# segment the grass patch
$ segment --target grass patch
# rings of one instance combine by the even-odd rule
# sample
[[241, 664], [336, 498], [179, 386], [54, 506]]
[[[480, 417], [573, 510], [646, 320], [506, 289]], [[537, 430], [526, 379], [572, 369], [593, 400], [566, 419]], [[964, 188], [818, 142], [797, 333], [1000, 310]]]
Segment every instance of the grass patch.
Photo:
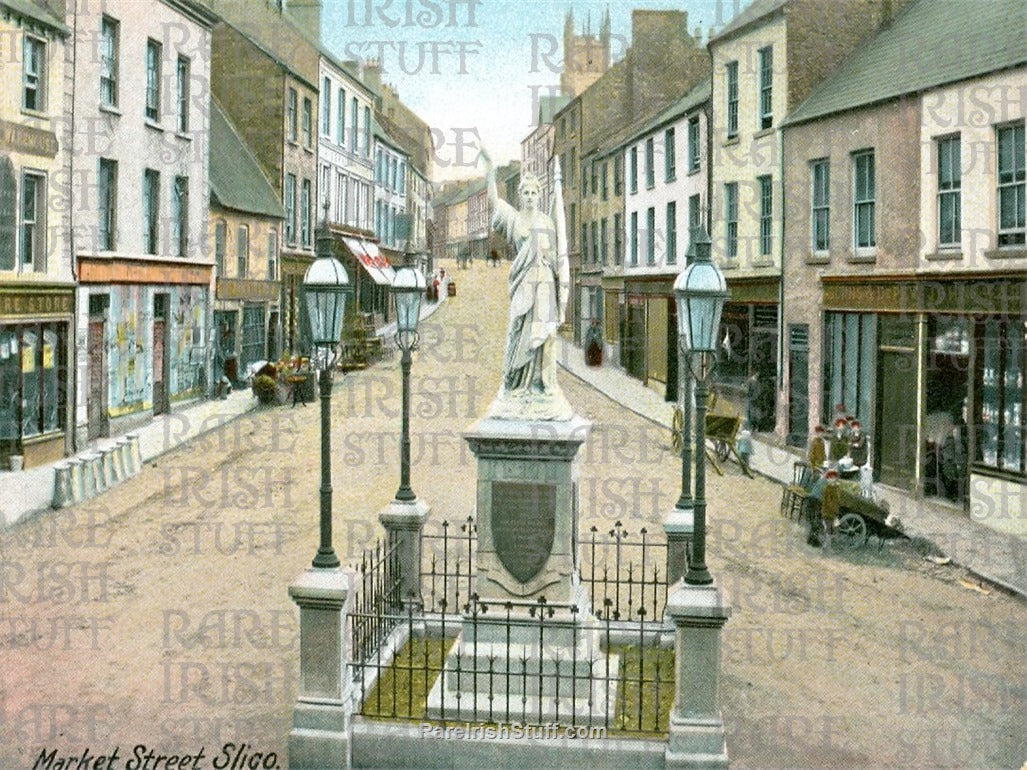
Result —
[[654, 735], [665, 735], [668, 730], [668, 719], [674, 696], [674, 650], [651, 647], [640, 648], [634, 645], [610, 647], [610, 653], [620, 656], [619, 683], [615, 714], [610, 724], [611, 732], [645, 733]]
[[[411, 638], [399, 652], [390, 665], [383, 668], [374, 687], [365, 694], [360, 714], [371, 718], [406, 719], [424, 720], [428, 693], [441, 672], [446, 656], [455, 639]], [[364, 666], [369, 677], [374, 671], [373, 666]]]
[[[674, 651], [630, 645], [610, 647], [610, 653], [620, 657], [618, 680], [609, 684], [611, 691], [616, 687], [615, 709], [609, 723], [609, 732], [660, 737], [667, 735], [668, 719], [674, 696]], [[442, 724], [441, 720], [425, 720], [427, 695], [437, 680], [454, 639], [418, 639], [408, 640], [389, 666], [383, 667], [376, 683], [364, 696], [360, 713], [367, 718], [425, 722]], [[595, 669], [596, 687], [599, 691], [606, 687], [604, 666], [600, 664]], [[480, 720], [474, 724], [490, 726], [498, 723]], [[510, 714], [508, 721], [518, 721], [516, 714]], [[584, 683], [579, 680], [578, 687], [583, 689]], [[496, 684], [500, 684], [502, 677], [497, 677]]]

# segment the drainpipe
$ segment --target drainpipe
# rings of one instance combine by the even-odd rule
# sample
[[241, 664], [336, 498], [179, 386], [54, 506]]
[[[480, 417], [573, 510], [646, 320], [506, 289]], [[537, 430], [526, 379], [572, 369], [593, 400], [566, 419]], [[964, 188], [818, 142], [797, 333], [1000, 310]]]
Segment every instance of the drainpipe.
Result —
[[925, 442], [926, 374], [927, 315], [921, 311], [916, 317], [916, 427], [915, 433], [916, 439], [914, 477], [914, 493], [917, 498], [922, 498], [924, 494], [924, 480], [923, 465], [926, 446]]
[[[71, 95], [70, 124], [68, 130], [69, 139], [66, 150], [68, 154], [67, 167], [69, 171], [69, 181], [74, 178], [73, 160], [75, 156], [75, 117], [77, 65], [78, 0], [72, 0], [71, 64], [71, 76], [72, 84]], [[72, 204], [68, 217], [68, 249], [72, 280], [74, 280], [71, 327], [69, 333], [69, 342], [73, 344], [70, 358], [77, 359], [80, 346], [77, 339], [79, 327], [79, 284], [76, 261], [74, 214], [75, 208]], [[67, 410], [70, 415], [71, 447], [73, 454], [81, 449], [78, 439], [78, 415], [80, 374], [80, 368], [75, 360], [70, 373], [71, 408]], [[64, 61], [68, 66], [67, 56]]]
[[787, 439], [788, 431], [787, 427], [788, 421], [787, 406], [783, 409], [779, 408], [781, 404], [787, 404], [787, 396], [784, 392], [784, 350], [786, 342], [785, 337], [785, 257], [786, 253], [785, 242], [785, 226], [786, 212], [784, 191], [785, 187], [784, 172], [784, 140], [783, 131], [779, 126], [777, 130], [778, 174], [780, 197], [779, 251], [779, 265], [780, 275], [778, 287], [777, 344], [775, 403], [775, 435]]

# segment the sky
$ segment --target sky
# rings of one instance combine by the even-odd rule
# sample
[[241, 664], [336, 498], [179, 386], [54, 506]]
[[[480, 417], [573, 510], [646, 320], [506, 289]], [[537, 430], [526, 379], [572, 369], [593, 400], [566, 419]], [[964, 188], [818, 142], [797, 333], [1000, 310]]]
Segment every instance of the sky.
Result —
[[723, 26], [734, 14], [736, 5], [747, 6], [749, 0], [573, 0], [323, 0], [322, 26], [324, 42], [333, 53], [343, 59], [379, 58], [384, 81], [396, 87], [401, 99], [431, 127], [436, 147], [433, 179], [440, 181], [479, 175], [482, 167], [475, 165], [479, 147], [484, 145], [497, 165], [520, 157], [520, 143], [533, 129], [538, 95], [558, 94], [564, 20], [568, 10], [573, 11], [576, 32], [581, 33], [588, 18], [594, 35], [607, 8], [610, 12], [613, 60], [621, 59], [630, 39], [630, 20], [632, 8], [687, 10], [689, 29]]

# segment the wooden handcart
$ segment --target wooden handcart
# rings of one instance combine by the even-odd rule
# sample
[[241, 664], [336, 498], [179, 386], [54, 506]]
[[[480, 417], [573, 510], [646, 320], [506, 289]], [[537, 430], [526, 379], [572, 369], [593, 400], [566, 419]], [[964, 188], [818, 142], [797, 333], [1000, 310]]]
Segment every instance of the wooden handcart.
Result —
[[839, 502], [839, 516], [835, 526], [835, 535], [843, 546], [851, 549], [860, 547], [868, 542], [870, 536], [875, 535], [879, 540], [879, 551], [886, 539], [909, 538], [906, 534], [887, 523], [889, 512], [872, 500], [861, 496], [858, 482], [844, 480], [839, 482], [840, 489]]
[[[712, 404], [705, 417], [706, 437], [706, 457], [718, 475], [723, 475], [722, 465], [732, 454], [742, 470], [750, 479], [754, 477], [747, 463], [738, 452], [737, 437], [743, 420], [738, 414], [715, 410], [717, 400], [711, 399]], [[683, 416], [680, 406], [675, 406], [672, 421], [672, 446], [675, 452], [680, 452], [683, 426]]]

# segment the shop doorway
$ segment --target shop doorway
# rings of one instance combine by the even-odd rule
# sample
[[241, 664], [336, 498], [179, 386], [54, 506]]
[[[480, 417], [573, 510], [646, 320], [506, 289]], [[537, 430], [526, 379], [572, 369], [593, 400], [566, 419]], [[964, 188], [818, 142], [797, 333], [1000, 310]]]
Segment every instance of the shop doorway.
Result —
[[787, 443], [792, 446], [804, 447], [807, 443], [809, 432], [809, 326], [805, 324], [791, 324], [789, 328], [789, 419]]
[[912, 490], [914, 482], [917, 450], [916, 438], [917, 428], [916, 362], [915, 349], [882, 347], [879, 352], [878, 371], [879, 414], [877, 435], [878, 467], [880, 482], [903, 489]]
[[166, 412], [168, 408], [167, 357], [167, 322], [169, 299], [168, 294], [155, 294], [154, 299], [153, 345], [153, 411], [155, 416]]
[[924, 415], [924, 494], [947, 499], [960, 504], [965, 500], [968, 485], [967, 409], [969, 395], [971, 323], [969, 319], [947, 316], [937, 316], [928, 318], [928, 329]]
[[640, 297], [629, 297], [628, 302], [624, 307], [623, 323], [621, 336], [622, 342], [622, 366], [629, 375], [641, 381], [645, 379], [645, 308], [644, 299]]
[[775, 427], [775, 396], [777, 384], [777, 358], [778, 354], [777, 313], [778, 309], [776, 305], [770, 306], [755, 306], [753, 312], [752, 357], [749, 375], [746, 385], [746, 396], [747, 412], [745, 416], [752, 430], [762, 432], [772, 432]]
[[89, 314], [87, 334], [87, 439], [91, 440], [109, 435], [107, 372], [107, 365], [104, 342], [105, 330], [105, 319], [109, 305], [109, 296], [105, 295], [89, 295]]

